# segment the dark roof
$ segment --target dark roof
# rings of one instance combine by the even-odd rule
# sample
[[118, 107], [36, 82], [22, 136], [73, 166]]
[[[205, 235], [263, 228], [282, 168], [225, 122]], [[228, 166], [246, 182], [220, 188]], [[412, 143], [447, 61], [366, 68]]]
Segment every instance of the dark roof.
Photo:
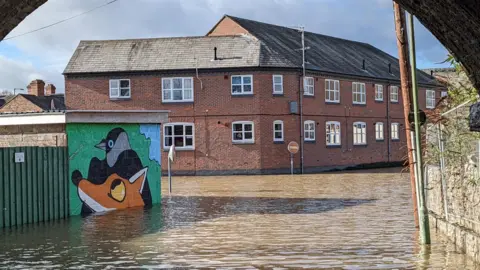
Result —
[[[222, 36], [220, 37], [188, 37], [121, 40], [89, 41], [81, 41], [65, 70], [63, 74], [109, 72], [134, 71], [179, 70], [184, 69], [207, 68], [252, 67], [259, 66], [260, 42], [252, 37], [242, 36]], [[220, 61], [213, 61], [215, 46]]]
[[63, 95], [40, 96], [39, 96], [23, 94], [20, 94], [20, 95], [39, 107], [44, 111], [60, 110], [64, 110], [66, 109]]
[[[305, 31], [305, 46], [310, 48], [306, 52], [307, 69], [325, 72], [355, 76], [379, 78], [391, 80], [400, 80], [399, 62], [398, 59], [366, 43], [358, 42], [309, 32]], [[298, 67], [302, 67], [301, 38], [301, 34], [298, 30], [294, 29], [226, 15], [248, 31], [252, 35], [261, 40], [264, 45], [261, 52], [261, 66], [277, 66]], [[422, 84], [436, 84], [435, 80], [421, 70], [417, 70], [418, 82]], [[392, 74], [389, 73], [388, 64], [391, 64], [391, 68]], [[364, 59], [366, 70], [363, 69], [363, 63]]]
[[[301, 33], [294, 29], [235, 17], [226, 15], [247, 30], [252, 35], [163, 38], [92, 41], [81, 41], [63, 73], [68, 74], [153, 71], [226, 68], [259, 67], [302, 68]], [[400, 76], [398, 59], [368, 44], [309, 32], [305, 32], [306, 46], [311, 48], [306, 52], [307, 68], [309, 70], [341, 75], [399, 81]], [[438, 84], [435, 80], [422, 71], [417, 71], [419, 84]], [[213, 51], [216, 46], [220, 61], [214, 61]], [[366, 70], [362, 68], [364, 59]], [[389, 64], [391, 64], [391, 73], [389, 73]]]

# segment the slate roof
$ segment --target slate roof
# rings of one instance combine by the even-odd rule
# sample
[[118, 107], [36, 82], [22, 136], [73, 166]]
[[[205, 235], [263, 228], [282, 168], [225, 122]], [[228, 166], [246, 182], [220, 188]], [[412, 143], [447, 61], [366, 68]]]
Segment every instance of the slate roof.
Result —
[[39, 96], [23, 94], [20, 94], [20, 95], [39, 107], [44, 111], [48, 111], [65, 110], [66, 108], [63, 95], [40, 96]]
[[[136, 71], [180, 70], [187, 69], [206, 68], [250, 67], [259, 66], [260, 43], [252, 37], [223, 36], [221, 37], [190, 37], [120, 40], [94, 41], [81, 41], [65, 69], [64, 74], [109, 72]], [[217, 55], [222, 61], [214, 61], [214, 47], [217, 47]]]
[[[305, 46], [310, 48], [306, 52], [307, 69], [340, 74], [365, 77], [400, 80], [400, 76], [399, 63], [398, 59], [366, 43], [359, 42], [323, 35], [305, 31]], [[300, 48], [302, 48], [301, 39], [301, 33], [295, 29], [284, 27], [226, 15], [248, 31], [254, 36], [261, 40], [265, 47], [262, 51], [261, 66], [276, 66], [301, 67], [302, 63], [302, 54]], [[435, 84], [435, 80], [421, 70], [417, 70], [418, 82], [424, 84]], [[363, 69], [363, 60], [366, 61], [366, 70]], [[388, 65], [391, 64], [391, 68], [392, 74], [389, 73]]]
[[[301, 43], [301, 33], [295, 29], [254, 21], [226, 15], [247, 30], [253, 37], [248, 35], [236, 36], [220, 36], [138, 39], [127, 40], [81, 41], [65, 69], [64, 74], [154, 71], [198, 69], [257, 67], [301, 68], [302, 64]], [[306, 51], [307, 69], [309, 70], [341, 75], [392, 80], [400, 80], [398, 59], [368, 44], [309, 32], [305, 32], [305, 43], [310, 49]], [[436, 80], [418, 69], [417, 76], [420, 84], [437, 84]], [[213, 61], [213, 47], [217, 47], [218, 57], [224, 59], [220, 61]], [[361, 68], [365, 59], [366, 69]], [[389, 64], [393, 73], [389, 73]]]

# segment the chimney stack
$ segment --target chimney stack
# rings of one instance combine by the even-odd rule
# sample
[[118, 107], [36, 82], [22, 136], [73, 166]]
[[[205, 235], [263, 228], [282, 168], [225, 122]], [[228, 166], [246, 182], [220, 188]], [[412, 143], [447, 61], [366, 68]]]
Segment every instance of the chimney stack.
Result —
[[42, 80], [38, 79], [32, 81], [27, 88], [28, 89], [28, 93], [29, 95], [40, 96], [44, 96], [45, 88], [45, 82]]
[[56, 87], [52, 84], [48, 84], [46, 87], [45, 94], [46, 96], [55, 95], [56, 93]]

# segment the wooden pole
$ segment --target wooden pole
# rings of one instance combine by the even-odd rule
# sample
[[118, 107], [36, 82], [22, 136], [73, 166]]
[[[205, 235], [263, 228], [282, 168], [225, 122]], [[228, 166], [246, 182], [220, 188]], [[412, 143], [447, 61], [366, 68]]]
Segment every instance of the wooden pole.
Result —
[[409, 115], [413, 110], [411, 100], [412, 87], [410, 79], [410, 69], [407, 35], [405, 11], [396, 2], [392, 2], [394, 6], [395, 24], [400, 70], [402, 95], [405, 121], [405, 127], [408, 155], [410, 177], [411, 183], [412, 199], [414, 211], [415, 226], [419, 228], [418, 204], [417, 200], [415, 176], [415, 171], [412, 146], [411, 126], [408, 119]]

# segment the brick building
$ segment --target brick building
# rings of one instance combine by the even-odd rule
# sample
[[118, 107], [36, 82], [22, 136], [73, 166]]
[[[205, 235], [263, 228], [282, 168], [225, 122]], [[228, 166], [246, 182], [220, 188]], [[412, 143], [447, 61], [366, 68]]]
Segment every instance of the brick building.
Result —
[[[66, 105], [69, 110], [169, 110], [170, 123], [163, 126], [162, 150], [167, 151], [173, 142], [177, 147], [177, 160], [173, 167], [175, 173], [194, 174], [223, 174], [282, 173], [289, 172], [290, 163], [287, 145], [290, 141], [304, 142], [304, 172], [312, 172], [363, 165], [376, 165], [400, 162], [406, 155], [402, 97], [399, 88], [399, 68], [397, 59], [368, 44], [305, 32], [305, 45], [311, 48], [306, 52], [306, 79], [302, 80], [301, 34], [294, 29], [228, 16], [224, 16], [205, 37], [195, 37], [94, 41], [81, 41], [65, 70]], [[441, 96], [442, 86], [426, 73], [418, 71], [421, 109], [433, 108]], [[295, 158], [295, 169], [300, 170], [302, 161], [299, 153]], [[162, 166], [167, 162], [164, 154]]]

